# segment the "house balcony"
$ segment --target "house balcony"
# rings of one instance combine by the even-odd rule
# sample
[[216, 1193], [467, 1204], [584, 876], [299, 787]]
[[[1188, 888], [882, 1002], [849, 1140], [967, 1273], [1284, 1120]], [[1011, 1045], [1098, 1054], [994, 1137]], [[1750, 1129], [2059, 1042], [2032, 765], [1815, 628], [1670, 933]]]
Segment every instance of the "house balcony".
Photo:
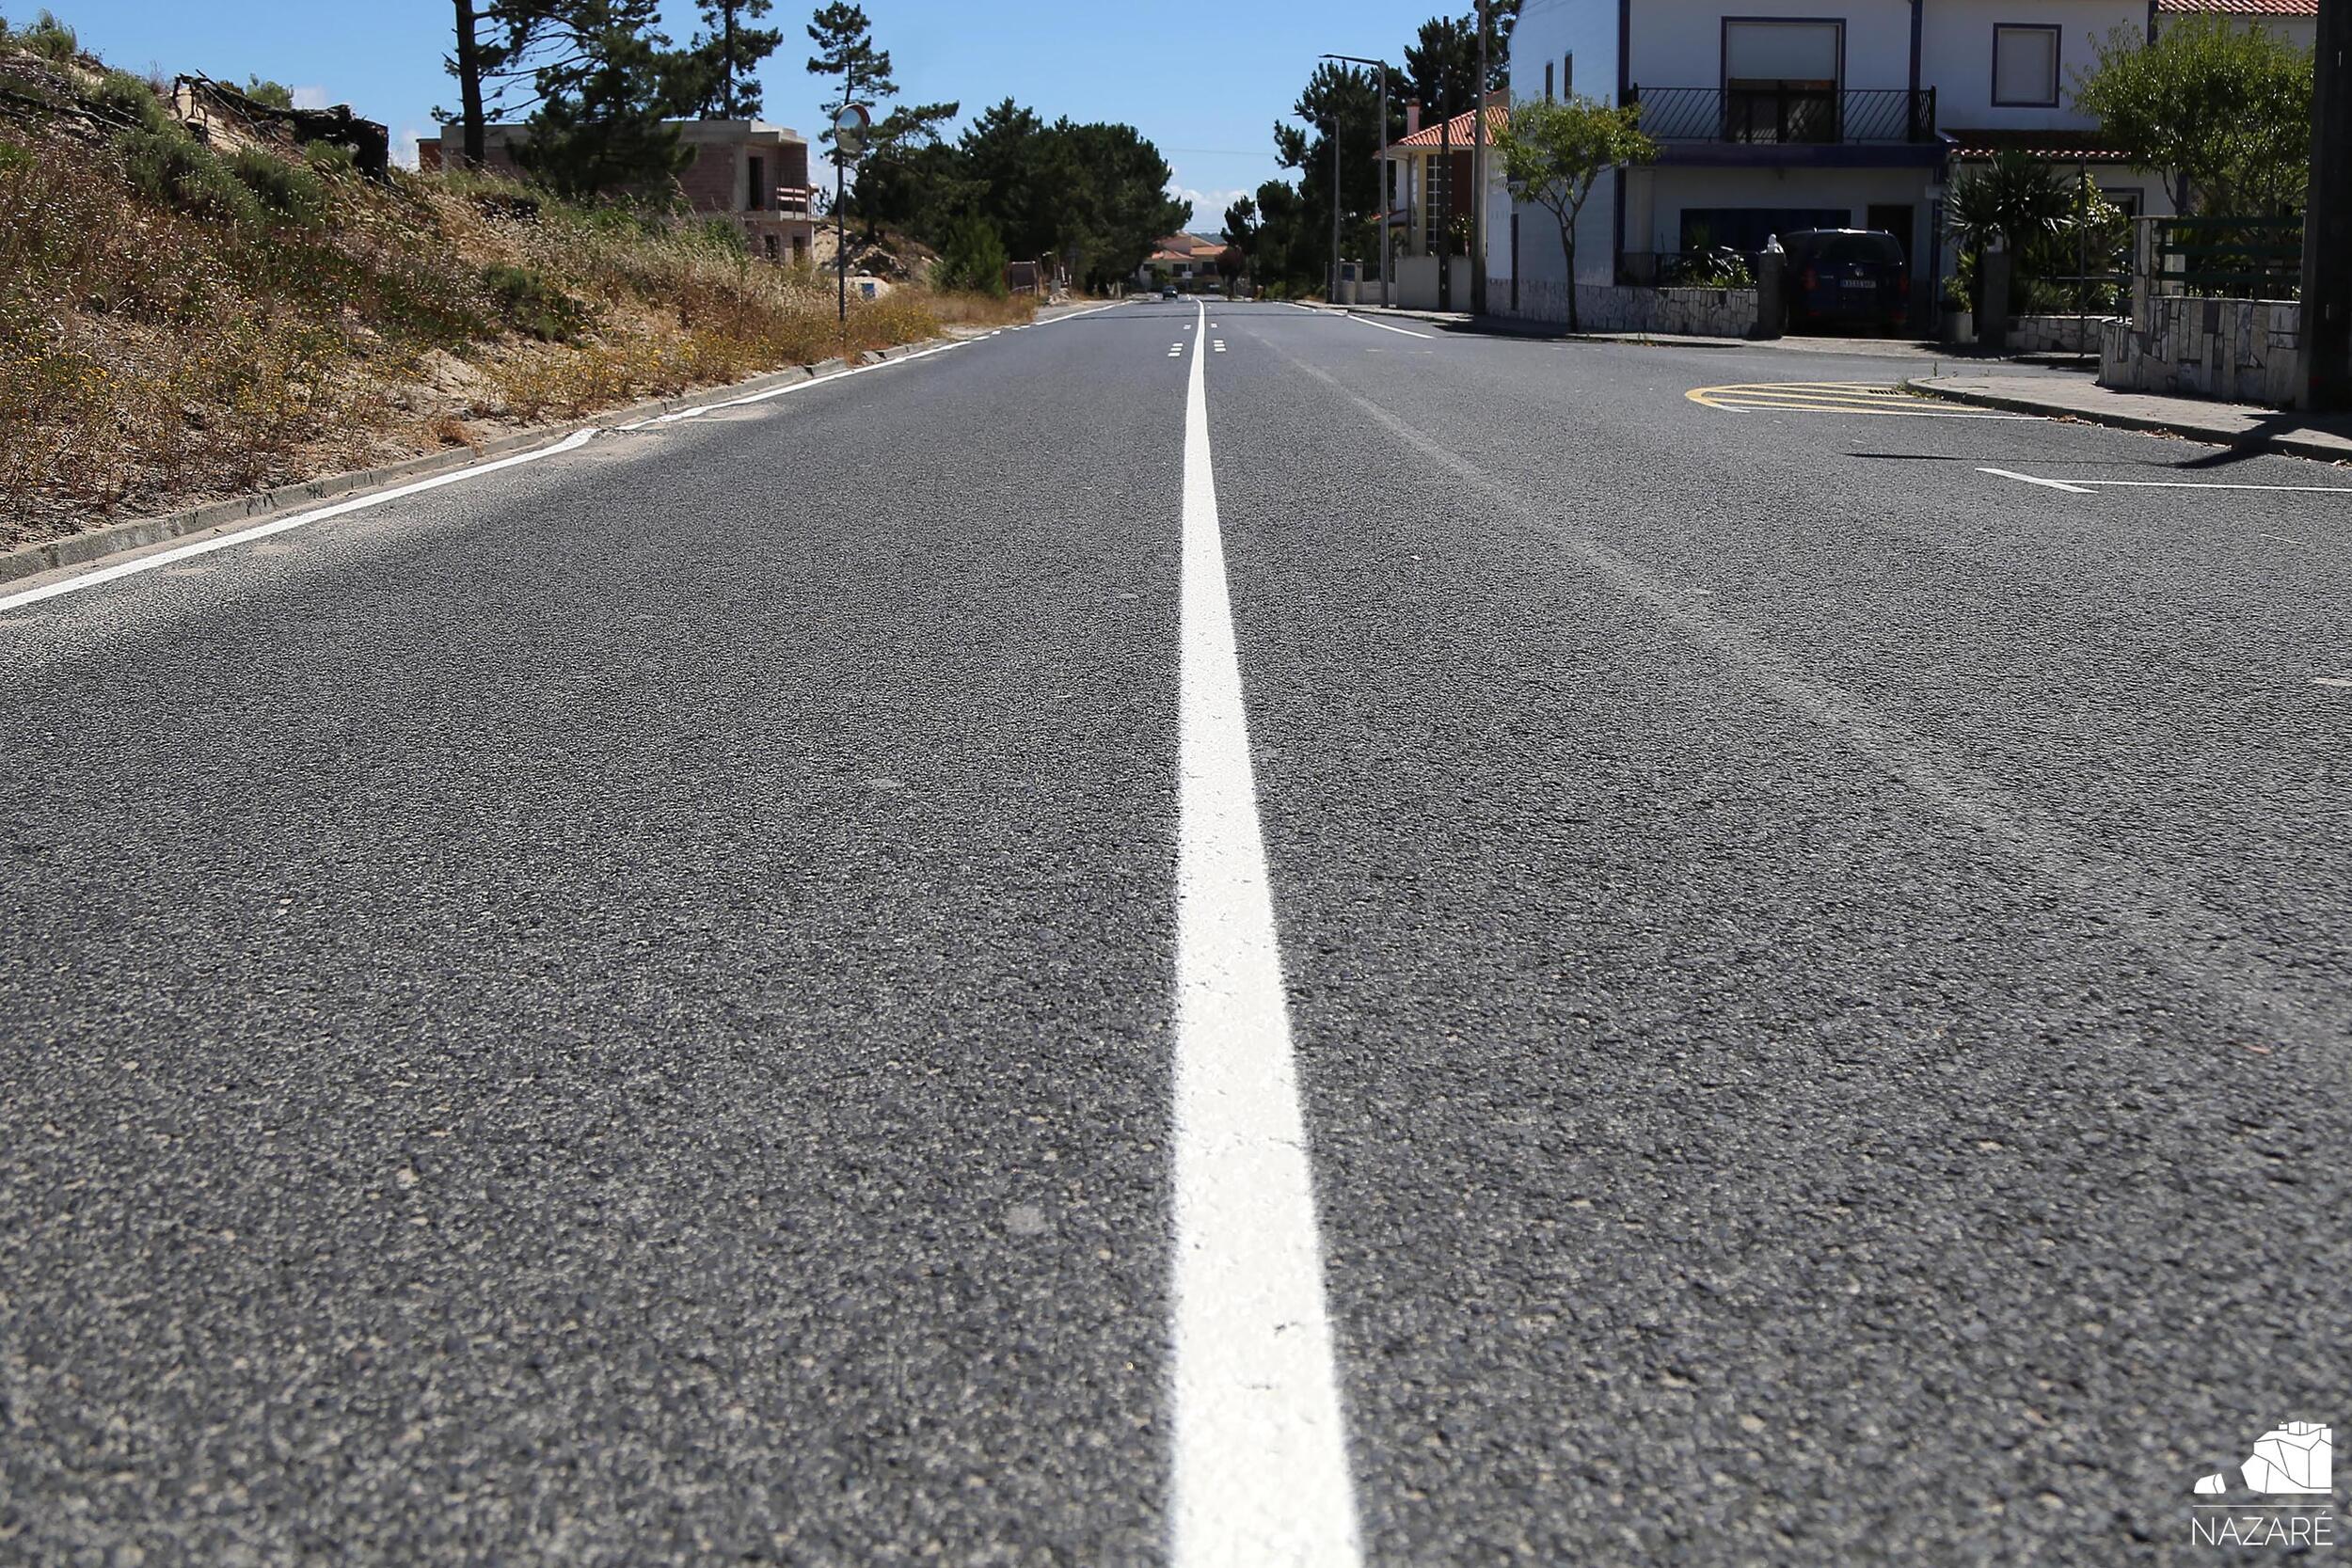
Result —
[[1856, 167], [1931, 166], [1942, 162], [1946, 146], [1935, 126], [1935, 90], [1898, 88], [1842, 88], [1792, 83], [1766, 87], [1634, 88], [1628, 101], [1640, 104], [1640, 130], [1659, 146], [1659, 164], [1690, 166]]

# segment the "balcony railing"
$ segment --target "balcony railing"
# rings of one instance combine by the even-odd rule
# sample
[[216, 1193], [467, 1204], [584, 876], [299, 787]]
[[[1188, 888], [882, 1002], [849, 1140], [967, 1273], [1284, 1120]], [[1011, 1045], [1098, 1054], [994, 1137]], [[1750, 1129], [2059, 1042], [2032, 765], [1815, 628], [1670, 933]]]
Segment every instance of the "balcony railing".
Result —
[[1640, 129], [1652, 139], [1662, 142], [1713, 142], [1744, 145], [1828, 145], [1923, 143], [1935, 135], [1935, 89], [1837, 89], [1791, 85], [1772, 87], [1702, 88], [1698, 87], [1636, 88], [1630, 98], [1641, 105]]
[[770, 210], [780, 217], [807, 219], [814, 216], [814, 189], [806, 186], [778, 186], [773, 193], [773, 202]]

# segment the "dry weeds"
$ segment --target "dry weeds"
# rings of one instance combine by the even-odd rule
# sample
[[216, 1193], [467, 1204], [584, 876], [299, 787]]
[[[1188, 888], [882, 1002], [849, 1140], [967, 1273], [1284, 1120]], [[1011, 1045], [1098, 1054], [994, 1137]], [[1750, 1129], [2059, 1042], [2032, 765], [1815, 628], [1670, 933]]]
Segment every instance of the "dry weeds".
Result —
[[[0, 122], [0, 547], [86, 528], [118, 511], [144, 512], [490, 437], [538, 420], [564, 418], [933, 335], [947, 324], [991, 325], [1028, 319], [1030, 302], [938, 296], [904, 288], [836, 320], [831, 280], [754, 261], [724, 229], [564, 206], [513, 183], [475, 177], [398, 175], [388, 189], [320, 161], [325, 209], [308, 221], [142, 194], [124, 138], [22, 112]], [[93, 86], [94, 72], [40, 62], [63, 98]], [[22, 54], [7, 63], [17, 85], [38, 63]]]

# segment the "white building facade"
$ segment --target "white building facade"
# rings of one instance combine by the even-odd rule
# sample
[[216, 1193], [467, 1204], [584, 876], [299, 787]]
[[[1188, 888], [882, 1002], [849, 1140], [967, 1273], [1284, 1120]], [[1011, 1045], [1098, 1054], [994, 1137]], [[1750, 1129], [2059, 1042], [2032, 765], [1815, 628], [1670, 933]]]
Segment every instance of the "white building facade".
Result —
[[[1956, 262], [1942, 216], [1948, 180], [1967, 165], [2012, 149], [2033, 153], [2068, 177], [2084, 170], [2135, 213], [2169, 213], [2163, 179], [2099, 143], [2096, 124], [2072, 103], [2074, 74], [2095, 63], [2097, 43], [2121, 27], [2144, 40], [2153, 13], [2148, 0], [1564, 0], [1523, 14], [1512, 40], [1511, 86], [1515, 99], [1578, 94], [1643, 107], [1642, 128], [1659, 147], [1653, 164], [1603, 174], [1578, 224], [1578, 284], [1592, 287], [1673, 283], [1687, 258], [1717, 245], [1754, 253], [1772, 235], [1808, 228], [1869, 228], [1895, 233], [1912, 260], [1913, 322], [1927, 329], [1938, 281]], [[1502, 241], [1517, 254], [1494, 259], [1498, 275], [1518, 277], [1547, 302], [1557, 300], [1565, 271], [1557, 226], [1544, 210], [1521, 205]]]

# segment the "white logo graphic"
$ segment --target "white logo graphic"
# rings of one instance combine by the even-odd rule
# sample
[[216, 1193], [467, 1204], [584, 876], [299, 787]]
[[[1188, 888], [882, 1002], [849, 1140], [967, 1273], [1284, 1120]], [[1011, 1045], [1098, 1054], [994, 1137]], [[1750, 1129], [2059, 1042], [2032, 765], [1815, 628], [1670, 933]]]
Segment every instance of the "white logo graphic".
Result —
[[[2240, 1467], [2247, 1487], [2265, 1496], [2327, 1494], [2331, 1492], [2332, 1429], [2313, 1422], [2290, 1422], [2267, 1433], [2255, 1443], [2251, 1456]], [[2199, 1479], [2194, 1489], [2199, 1496], [2222, 1496], [2231, 1488], [2225, 1473], [2214, 1473]]]

